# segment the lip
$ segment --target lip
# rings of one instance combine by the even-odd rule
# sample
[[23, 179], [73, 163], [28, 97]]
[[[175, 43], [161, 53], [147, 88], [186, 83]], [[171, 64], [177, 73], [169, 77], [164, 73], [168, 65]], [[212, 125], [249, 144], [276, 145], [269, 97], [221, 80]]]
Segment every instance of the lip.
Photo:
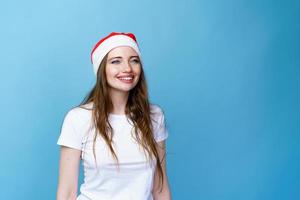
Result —
[[[117, 77], [119, 81], [123, 82], [124, 83], [129, 84], [133, 83], [134, 77], [135, 76], [119, 76], [121, 77]], [[129, 77], [133, 79], [129, 80], [125, 80], [123, 79], [123, 80], [119, 78], [123, 78], [125, 77]]]
[[116, 78], [121, 78], [128, 77], [133, 78], [135, 76], [133, 75], [122, 75], [124, 76], [119, 76]]

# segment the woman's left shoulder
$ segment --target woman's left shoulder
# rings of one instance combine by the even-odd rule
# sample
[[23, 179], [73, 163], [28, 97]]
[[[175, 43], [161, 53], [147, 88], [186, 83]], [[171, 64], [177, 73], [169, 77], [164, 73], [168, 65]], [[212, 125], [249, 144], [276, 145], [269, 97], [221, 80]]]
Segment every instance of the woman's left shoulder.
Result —
[[164, 117], [164, 110], [160, 105], [151, 103], [150, 106], [150, 114], [154, 116], [154, 118], [160, 118]]
[[151, 114], [154, 114], [151, 116], [153, 128], [154, 139], [155, 137], [156, 142], [159, 142], [165, 140], [168, 136], [169, 135], [168, 132], [166, 125], [165, 117], [164, 116], [164, 112], [161, 106], [160, 106], [156, 104], [150, 104], [151, 110]]
[[161, 106], [157, 104], [150, 103], [150, 110], [151, 114], [160, 114], [158, 115], [164, 114], [164, 112]]

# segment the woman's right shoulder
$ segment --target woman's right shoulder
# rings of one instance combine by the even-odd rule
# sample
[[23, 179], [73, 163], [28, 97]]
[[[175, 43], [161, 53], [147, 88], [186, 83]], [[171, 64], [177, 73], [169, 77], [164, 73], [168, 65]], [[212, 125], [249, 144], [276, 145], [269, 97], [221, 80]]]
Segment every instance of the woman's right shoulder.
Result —
[[86, 103], [88, 104], [84, 104], [77, 106], [76, 106], [68, 110], [65, 116], [66, 117], [76, 118], [81, 121], [87, 121], [91, 119], [92, 113], [93, 104], [91, 103]]

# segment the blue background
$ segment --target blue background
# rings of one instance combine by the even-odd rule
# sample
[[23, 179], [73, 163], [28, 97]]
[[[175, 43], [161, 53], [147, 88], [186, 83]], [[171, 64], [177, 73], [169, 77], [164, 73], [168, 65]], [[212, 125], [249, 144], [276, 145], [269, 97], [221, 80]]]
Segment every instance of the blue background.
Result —
[[299, 90], [300, 82], [300, 22], [300, 2], [295, 0], [239, 0], [147, 1], [80, 1], [76, 0], [26, 1], [5, 0], [0, 3], [0, 21], [1, 25], [0, 40], [0, 73], [1, 107], [0, 124], [2, 149], [0, 171], [0, 199], [11, 199], [50, 200], [55, 199], [58, 174], [59, 148], [56, 144], [64, 115], [69, 109], [78, 104], [92, 87], [95, 80], [90, 61], [90, 51], [94, 44], [102, 37], [113, 31], [136, 33], [141, 50], [148, 83], [151, 101], [160, 105], [164, 110], [170, 135], [167, 142], [167, 167], [173, 199], [206, 200], [289, 200], [300, 199], [300, 94]]

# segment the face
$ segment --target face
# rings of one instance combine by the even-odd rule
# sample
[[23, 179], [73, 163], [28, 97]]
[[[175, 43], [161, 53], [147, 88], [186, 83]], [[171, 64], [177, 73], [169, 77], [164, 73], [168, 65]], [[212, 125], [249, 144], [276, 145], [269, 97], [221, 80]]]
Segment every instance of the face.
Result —
[[116, 91], [129, 92], [133, 88], [134, 88], [138, 81], [140, 76], [141, 70], [141, 64], [138, 55], [135, 50], [130, 47], [126, 46], [121, 46], [113, 49], [108, 53], [107, 61], [105, 70], [107, 81], [109, 86], [112, 91]]

